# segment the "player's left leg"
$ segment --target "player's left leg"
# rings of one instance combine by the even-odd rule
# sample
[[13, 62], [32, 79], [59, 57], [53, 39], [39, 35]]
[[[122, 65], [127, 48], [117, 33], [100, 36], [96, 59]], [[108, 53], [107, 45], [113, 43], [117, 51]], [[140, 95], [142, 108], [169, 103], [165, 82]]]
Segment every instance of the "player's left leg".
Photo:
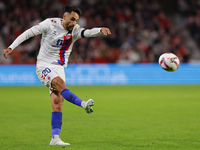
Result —
[[58, 76], [54, 78], [53, 79], [51, 82], [51, 87], [55, 89], [61, 93], [62, 97], [66, 99], [68, 101], [85, 109], [88, 114], [92, 113], [93, 111], [92, 106], [94, 106], [94, 101], [91, 99], [87, 100], [89, 101], [84, 101], [82, 100], [77, 96], [69, 90], [65, 84], [64, 80]]
[[59, 137], [61, 129], [62, 123], [62, 108], [64, 99], [58, 91], [53, 91], [51, 94], [52, 105], [52, 109], [53, 109], [51, 121], [52, 129], [52, 138], [50, 142], [50, 145], [71, 145], [68, 143], [66, 143], [62, 141]]

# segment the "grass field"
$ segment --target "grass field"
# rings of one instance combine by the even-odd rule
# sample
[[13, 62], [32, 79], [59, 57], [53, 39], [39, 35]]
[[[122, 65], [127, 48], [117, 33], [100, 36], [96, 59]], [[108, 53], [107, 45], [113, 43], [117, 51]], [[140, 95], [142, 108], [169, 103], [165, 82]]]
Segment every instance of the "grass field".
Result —
[[172, 85], [158, 86], [154, 86], [73, 86], [68, 87], [81, 98], [85, 100], [92, 98], [95, 100], [94, 113], [90, 115], [86, 114], [84, 110], [65, 101], [63, 108], [63, 124], [60, 136], [62, 140], [71, 144], [70, 146], [49, 146], [51, 135], [51, 127], [50, 123], [51, 115], [51, 103], [47, 87], [0, 87], [1, 94], [0, 101], [0, 150], [46, 150], [62, 149], [75, 150], [189, 150], [200, 149], [200, 85]]

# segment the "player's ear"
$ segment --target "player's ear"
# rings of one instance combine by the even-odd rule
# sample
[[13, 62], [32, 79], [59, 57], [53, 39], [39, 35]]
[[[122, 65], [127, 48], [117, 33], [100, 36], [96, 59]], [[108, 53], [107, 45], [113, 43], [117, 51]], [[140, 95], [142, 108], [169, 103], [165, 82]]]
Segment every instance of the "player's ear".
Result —
[[65, 19], [66, 15], [66, 13], [63, 14], [63, 19]]
[[63, 14], [63, 19], [65, 19], [69, 14], [70, 13], [66, 12]]

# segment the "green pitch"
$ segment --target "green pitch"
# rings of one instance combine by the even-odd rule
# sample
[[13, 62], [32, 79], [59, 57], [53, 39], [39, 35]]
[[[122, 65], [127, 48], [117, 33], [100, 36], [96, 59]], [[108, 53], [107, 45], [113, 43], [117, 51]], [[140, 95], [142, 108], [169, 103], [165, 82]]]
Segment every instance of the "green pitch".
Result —
[[95, 102], [94, 111], [90, 116], [84, 110], [66, 101], [64, 102], [63, 111], [63, 124], [60, 136], [62, 140], [71, 144], [70, 146], [49, 146], [51, 135], [51, 127], [50, 123], [51, 117], [51, 103], [47, 87], [0, 87], [0, 150], [46, 150], [60, 149], [77, 150], [184, 150], [189, 150], [200, 149], [200, 85], [167, 85], [165, 86], [70, 86], [70, 90], [81, 98], [85, 100], [93, 98]]

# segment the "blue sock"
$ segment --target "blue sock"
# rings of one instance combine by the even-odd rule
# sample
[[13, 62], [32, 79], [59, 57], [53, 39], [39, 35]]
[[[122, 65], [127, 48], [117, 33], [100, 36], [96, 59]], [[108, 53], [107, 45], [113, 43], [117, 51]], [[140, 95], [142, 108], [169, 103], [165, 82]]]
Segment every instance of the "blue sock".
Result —
[[71, 92], [70, 91], [69, 89], [65, 89], [61, 91], [61, 95], [68, 101], [79, 106], [81, 106], [82, 100], [76, 96], [76, 95]]
[[52, 128], [52, 136], [56, 135], [60, 135], [61, 128], [62, 124], [62, 112], [52, 112], [51, 124]]

